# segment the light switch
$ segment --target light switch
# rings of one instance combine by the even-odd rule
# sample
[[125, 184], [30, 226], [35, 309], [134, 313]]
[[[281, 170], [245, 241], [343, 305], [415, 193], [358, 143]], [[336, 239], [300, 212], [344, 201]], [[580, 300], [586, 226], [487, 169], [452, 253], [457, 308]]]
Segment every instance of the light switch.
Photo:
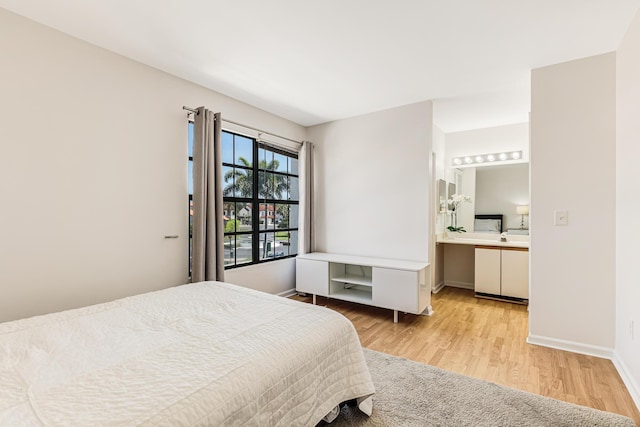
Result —
[[568, 225], [568, 211], [554, 211], [554, 225], [559, 226], [564, 226]]

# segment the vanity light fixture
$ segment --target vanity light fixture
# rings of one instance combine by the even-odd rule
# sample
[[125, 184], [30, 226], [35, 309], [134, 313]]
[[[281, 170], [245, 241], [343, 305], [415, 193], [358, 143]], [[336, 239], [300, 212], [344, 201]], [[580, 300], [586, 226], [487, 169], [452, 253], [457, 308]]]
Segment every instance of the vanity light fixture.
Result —
[[452, 164], [454, 167], [459, 166], [471, 166], [489, 162], [500, 162], [504, 163], [509, 162], [519, 162], [522, 158], [522, 151], [514, 151], [510, 152], [503, 152], [469, 156], [456, 157], [452, 159]]

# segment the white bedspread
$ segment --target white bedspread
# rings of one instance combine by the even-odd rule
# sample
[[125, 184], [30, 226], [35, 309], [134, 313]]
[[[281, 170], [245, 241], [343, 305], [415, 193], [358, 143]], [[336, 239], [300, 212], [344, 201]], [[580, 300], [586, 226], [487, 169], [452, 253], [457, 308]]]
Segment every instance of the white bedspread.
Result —
[[89, 307], [0, 324], [0, 426], [94, 426], [98, 425], [243, 426], [313, 426], [336, 405], [345, 400], [359, 398], [360, 408], [370, 414], [374, 389], [355, 330], [346, 318], [330, 310], [218, 282], [205, 282], [177, 287]]

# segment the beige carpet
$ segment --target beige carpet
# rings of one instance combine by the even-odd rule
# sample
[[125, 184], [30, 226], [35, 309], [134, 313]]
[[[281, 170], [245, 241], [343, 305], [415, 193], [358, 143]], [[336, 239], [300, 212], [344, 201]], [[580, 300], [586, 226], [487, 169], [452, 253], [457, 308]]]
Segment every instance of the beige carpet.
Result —
[[572, 427], [579, 426], [634, 427], [634, 422], [629, 418], [528, 393], [464, 376], [404, 359], [365, 349], [365, 354], [376, 389], [373, 415], [369, 418], [354, 407], [343, 406], [340, 416], [327, 427], [360, 426], [375, 427], [452, 426], [535, 426]]

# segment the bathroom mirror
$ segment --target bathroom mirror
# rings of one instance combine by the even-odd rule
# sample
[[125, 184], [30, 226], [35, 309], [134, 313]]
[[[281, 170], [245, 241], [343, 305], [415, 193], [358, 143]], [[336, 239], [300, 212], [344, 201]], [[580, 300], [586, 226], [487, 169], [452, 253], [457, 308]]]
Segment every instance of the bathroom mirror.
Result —
[[522, 215], [517, 214], [516, 207], [529, 204], [529, 163], [519, 163], [517, 164], [464, 168], [461, 193], [472, 197], [472, 202], [468, 210], [465, 210], [462, 220], [464, 226], [473, 231], [474, 215], [493, 214], [503, 214], [503, 230], [521, 228]]

